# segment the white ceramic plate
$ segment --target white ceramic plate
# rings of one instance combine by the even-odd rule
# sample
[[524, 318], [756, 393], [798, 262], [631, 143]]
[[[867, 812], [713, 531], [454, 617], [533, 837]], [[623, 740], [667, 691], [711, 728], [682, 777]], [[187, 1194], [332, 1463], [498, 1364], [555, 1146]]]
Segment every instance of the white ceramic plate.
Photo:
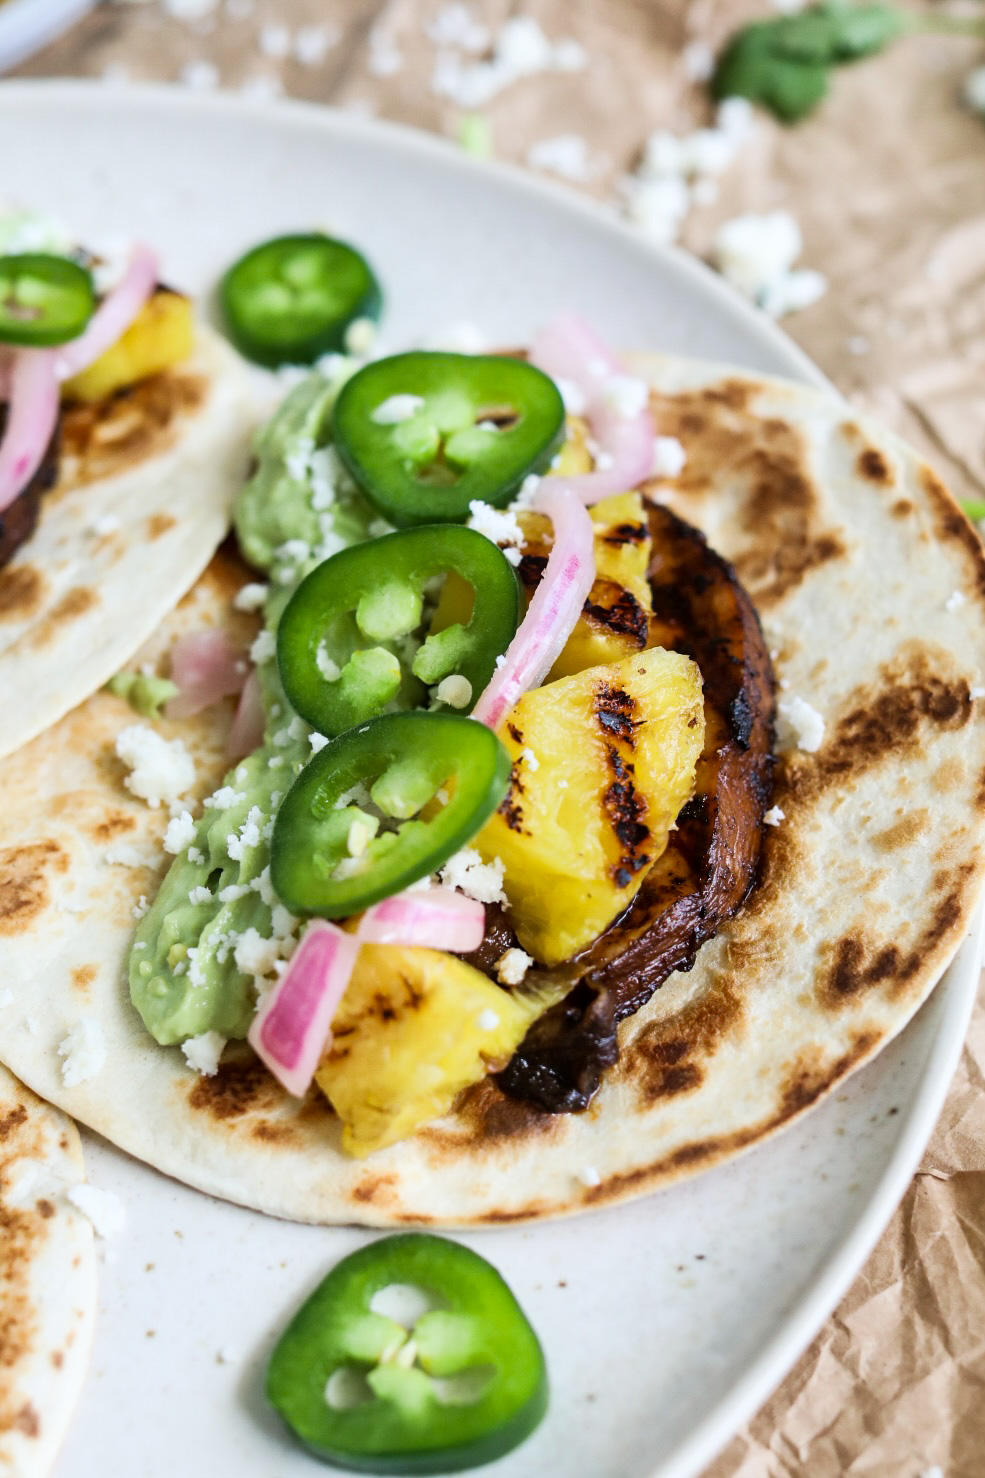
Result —
[[[365, 247], [388, 290], [387, 343], [400, 346], [458, 318], [476, 322], [493, 342], [519, 342], [558, 305], [575, 303], [616, 344], [665, 348], [824, 384], [798, 350], [693, 260], [653, 249], [570, 196], [509, 170], [477, 167], [437, 140], [296, 105], [269, 110], [156, 90], [109, 93], [77, 84], [0, 85], [0, 137], [30, 138], [31, 149], [3, 151], [0, 194], [59, 212], [85, 233], [143, 233], [161, 249], [170, 280], [202, 292], [245, 246], [278, 230], [324, 223]], [[741, 1160], [660, 1196], [565, 1223], [462, 1237], [497, 1263], [527, 1308], [547, 1350], [554, 1392], [550, 1416], [526, 1446], [486, 1471], [497, 1478], [686, 1478], [697, 1473], [780, 1380], [859, 1268], [906, 1186], [943, 1099], [959, 1053], [977, 984], [979, 947], [975, 939], [901, 1038], [808, 1118]], [[365, 1233], [288, 1225], [197, 1195], [87, 1137], [91, 1178], [123, 1195], [131, 1217], [127, 1236], [107, 1254], [102, 1280], [102, 1312], [89, 1385], [57, 1478], [172, 1478], [176, 1472], [235, 1474], [240, 1478], [310, 1478], [318, 1471], [264, 1411], [259, 1384], [270, 1343], [289, 1312], [335, 1260], [367, 1239]]]
[[8, 70], [55, 39], [93, 7], [95, 0], [3, 0], [0, 4], [0, 72]]

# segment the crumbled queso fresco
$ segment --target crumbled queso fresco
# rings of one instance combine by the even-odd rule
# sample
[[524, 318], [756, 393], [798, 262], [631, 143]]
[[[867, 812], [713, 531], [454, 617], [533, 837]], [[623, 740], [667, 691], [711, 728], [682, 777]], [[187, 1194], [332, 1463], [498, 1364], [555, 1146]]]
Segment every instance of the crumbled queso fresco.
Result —
[[269, 586], [261, 582], [250, 582], [241, 587], [234, 598], [233, 603], [235, 609], [245, 612], [254, 612], [262, 608], [269, 592]]
[[519, 985], [534, 962], [532, 957], [520, 948], [516, 947], [506, 950], [496, 963], [495, 968], [497, 976], [501, 983], [505, 985]]
[[820, 749], [825, 734], [825, 721], [819, 712], [801, 696], [779, 701], [777, 705], [779, 747], [784, 748], [795, 747], [803, 751], [812, 753]]
[[193, 787], [195, 780], [195, 765], [181, 740], [167, 741], [149, 726], [136, 724], [126, 728], [116, 737], [115, 752], [130, 771], [124, 782], [133, 795], [146, 801], [149, 806], [172, 805]]
[[126, 1213], [122, 1200], [115, 1193], [98, 1188], [90, 1184], [82, 1184], [68, 1189], [65, 1194], [66, 1200], [89, 1220], [97, 1236], [105, 1240], [119, 1236], [126, 1227]]
[[183, 809], [179, 815], [170, 821], [163, 839], [163, 847], [166, 852], [176, 855], [184, 851], [193, 841], [196, 830], [195, 823], [189, 811]]
[[197, 1036], [186, 1039], [182, 1046], [182, 1051], [189, 1066], [202, 1075], [211, 1077], [217, 1073], [222, 1050], [226, 1044], [226, 1039], [217, 1032], [209, 1030]]
[[104, 1031], [99, 1021], [92, 1017], [83, 1017], [78, 1019], [58, 1046], [58, 1055], [64, 1059], [61, 1066], [63, 1082], [66, 1087], [74, 1087], [95, 1077], [105, 1065], [107, 1053]]
[[453, 855], [439, 872], [441, 882], [484, 904], [508, 904], [503, 885], [505, 866], [500, 858], [494, 858], [489, 862], [484, 862], [479, 852], [475, 848], [466, 847]]
[[470, 514], [467, 525], [499, 546], [510, 563], [517, 567], [521, 561], [524, 536], [514, 509], [499, 510], [482, 501], [474, 500], [469, 505]]

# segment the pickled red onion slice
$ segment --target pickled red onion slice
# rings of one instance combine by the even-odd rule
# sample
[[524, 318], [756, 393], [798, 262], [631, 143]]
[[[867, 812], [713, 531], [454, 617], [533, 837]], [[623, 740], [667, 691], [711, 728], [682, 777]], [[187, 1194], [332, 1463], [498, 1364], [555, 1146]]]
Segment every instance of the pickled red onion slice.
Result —
[[67, 379], [86, 369], [107, 350], [117, 343], [134, 321], [158, 283], [158, 261], [152, 249], [139, 242], [133, 248], [128, 266], [120, 282], [106, 294], [80, 337], [59, 347], [57, 354], [57, 370], [59, 379]]
[[265, 726], [265, 715], [260, 684], [256, 669], [252, 669], [247, 676], [242, 688], [239, 701], [227, 741], [227, 751], [230, 758], [239, 759], [249, 755], [262, 744]]
[[57, 423], [59, 398], [53, 350], [22, 350], [13, 356], [9, 368], [7, 420], [0, 446], [0, 514], [8, 507], [25, 488], [40, 466]]
[[369, 942], [424, 946], [454, 953], [468, 953], [478, 948], [484, 936], [484, 905], [449, 888], [436, 886], [427, 890], [411, 890], [387, 898], [369, 908], [363, 915], [356, 930], [357, 938]]
[[533, 503], [534, 509], [547, 515], [554, 525], [554, 542], [543, 574], [525, 616], [491, 680], [475, 706], [471, 717], [496, 730], [524, 692], [541, 684], [565, 646], [595, 580], [594, 531], [592, 521], [580, 496], [567, 485], [579, 479], [545, 478]]
[[164, 706], [167, 718], [179, 719], [191, 716], [211, 706], [224, 697], [241, 692], [247, 680], [248, 663], [243, 651], [235, 646], [224, 631], [214, 628], [188, 634], [176, 641], [171, 654], [171, 678], [180, 691]]
[[462, 953], [478, 948], [484, 933], [484, 905], [444, 887], [400, 893], [373, 906], [363, 916], [354, 935], [320, 919], [309, 924], [282, 977], [263, 1000], [248, 1033], [248, 1041], [273, 1074], [292, 1095], [302, 1097], [308, 1089], [319, 1061], [331, 1042], [331, 1023], [351, 978], [361, 943], [370, 942], [422, 946]]
[[329, 1040], [332, 1020], [348, 985], [359, 952], [359, 941], [330, 922], [317, 920], [309, 924], [283, 975], [263, 1000], [249, 1030], [247, 1038], [259, 1057], [290, 1094], [303, 1098]]
[[586, 322], [573, 313], [560, 313], [535, 338], [529, 355], [532, 363], [554, 378], [574, 384], [584, 397], [586, 417], [598, 449], [597, 461], [604, 463], [591, 473], [555, 479], [589, 505], [608, 494], [630, 490], [652, 475], [656, 430], [645, 401], [637, 411], [622, 412], [617, 392], [621, 381], [637, 379], [627, 377], [614, 353]]

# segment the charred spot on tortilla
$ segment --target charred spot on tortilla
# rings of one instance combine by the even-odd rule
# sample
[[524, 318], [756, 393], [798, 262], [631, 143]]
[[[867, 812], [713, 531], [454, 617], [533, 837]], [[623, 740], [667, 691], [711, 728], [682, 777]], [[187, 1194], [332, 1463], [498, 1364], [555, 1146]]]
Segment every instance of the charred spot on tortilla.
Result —
[[907, 643], [896, 660], [879, 668], [880, 683], [859, 688], [849, 697], [847, 710], [838, 717], [832, 734], [810, 766], [791, 778], [791, 786], [799, 798], [808, 799], [849, 775], [858, 775], [900, 754], [904, 749], [919, 745], [922, 732], [929, 727], [955, 731], [967, 726], [973, 716], [969, 685], [964, 677], [949, 679], [942, 670], [943, 656], [937, 649], [915, 641]]
[[69, 403], [63, 409], [61, 419], [61, 457], [56, 497], [70, 489], [121, 472], [160, 454], [174, 443], [183, 419], [200, 413], [209, 398], [209, 379], [180, 366], [157, 373], [116, 391], [105, 399], [91, 404]]
[[[738, 911], [756, 882], [765, 813], [772, 800], [774, 683], [771, 664], [754, 606], [730, 565], [710, 548], [701, 533], [662, 506], [651, 505], [648, 516], [653, 549], [649, 573], [658, 633], [662, 616], [669, 615], [666, 644], [692, 657], [703, 674], [707, 741], [698, 768], [695, 797], [682, 809], [666, 850], [623, 915], [586, 950], [550, 973], [570, 983], [569, 995], [535, 1022], [497, 1082], [512, 1096], [532, 1100], [552, 1114], [584, 1110], [619, 1057], [618, 1023], [638, 1010], [674, 970], [689, 970], [701, 945]], [[608, 742], [609, 758], [624, 770], [612, 783], [627, 786], [635, 721], [625, 695], [602, 684], [597, 693], [596, 714]], [[515, 943], [504, 918], [491, 909], [487, 933], [499, 951]], [[627, 791], [611, 798], [628, 809], [619, 819], [638, 846], [643, 844]], [[485, 943], [472, 962], [491, 973], [494, 958]], [[526, 981], [534, 987], [538, 972], [530, 971]]]
[[39, 1415], [29, 1401], [19, 1411], [13, 1421], [13, 1426], [25, 1435], [31, 1438], [39, 1437], [41, 1430], [41, 1425]]
[[126, 812], [111, 810], [91, 827], [91, 835], [96, 842], [109, 842], [135, 829], [137, 824], [136, 819], [133, 815]]
[[[40, 570], [28, 563], [0, 568], [0, 621], [7, 619], [22, 620], [31, 616], [39, 609], [45, 592], [45, 580]], [[2, 515], [0, 515], [0, 540], [2, 540]], [[3, 554], [0, 552], [0, 566], [3, 566]]]
[[870, 481], [882, 486], [889, 486], [893, 484], [894, 480], [891, 467], [881, 451], [873, 447], [866, 447], [859, 454], [856, 461], [856, 469], [860, 477], [864, 480]]
[[88, 993], [89, 988], [96, 978], [98, 971], [96, 966], [92, 964], [87, 964], [74, 967], [71, 972], [72, 983], [75, 989], [84, 995]]
[[295, 1133], [291, 1125], [284, 1123], [278, 1124], [262, 1118], [258, 1123], [251, 1127], [250, 1132], [252, 1138], [262, 1143], [275, 1144], [289, 1144], [295, 1140]]
[[929, 809], [921, 808], [918, 810], [904, 813], [899, 821], [875, 834], [872, 838], [872, 843], [878, 851], [891, 853], [910, 845], [921, 835], [930, 829], [932, 823]]
[[90, 611], [99, 603], [99, 593], [89, 586], [76, 586], [69, 589], [51, 609], [45, 618], [37, 626], [31, 634], [30, 643], [33, 648], [41, 648], [50, 643], [65, 625], [76, 620]]
[[0, 935], [13, 935], [26, 931], [48, 906], [50, 896], [49, 879], [52, 873], [64, 873], [68, 866], [68, 856], [56, 841], [44, 841], [0, 850]]
[[9, 1136], [26, 1123], [28, 1115], [27, 1109], [22, 1103], [0, 1116], [0, 1142], [6, 1140]]
[[857, 1034], [849, 1050], [833, 1064], [826, 1061], [819, 1049], [813, 1054], [804, 1053], [796, 1063], [783, 1089], [779, 1117], [780, 1121], [798, 1115], [824, 1095], [830, 1085], [846, 1074], [853, 1066], [871, 1053], [880, 1044], [881, 1036], [878, 1032], [862, 1032]]
[[680, 439], [688, 457], [675, 485], [683, 497], [712, 495], [725, 478], [734, 483], [737, 494], [737, 526], [745, 535], [745, 546], [733, 555], [734, 566], [760, 609], [778, 603], [814, 569], [841, 557], [846, 551], [837, 531], [819, 526], [822, 499], [813, 479], [805, 436], [795, 425], [777, 417], [758, 417], [747, 412], [757, 387], [743, 382], [727, 382], [723, 385], [655, 396], [655, 412], [662, 434]]
[[147, 522], [147, 537], [152, 543], [176, 526], [176, 521], [173, 515], [165, 513], [158, 513], [151, 516]]
[[353, 1187], [352, 1194], [354, 1200], [363, 1204], [385, 1204], [388, 1198], [388, 1193], [392, 1193], [396, 1189], [397, 1179], [393, 1174], [376, 1174], [367, 1176]]
[[967, 564], [964, 593], [969, 594], [971, 586], [981, 595], [985, 595], [985, 549], [980, 535], [930, 467], [922, 463], [918, 467], [919, 482], [931, 505], [935, 536], [941, 541], [960, 544], [966, 556]]
[[948, 938], [961, 916], [963, 905], [973, 885], [970, 870], [944, 876], [940, 890], [942, 895], [925, 927], [905, 950], [897, 943], [872, 940], [863, 921], [850, 928], [834, 946], [825, 951], [815, 974], [815, 992], [819, 1000], [835, 1012], [846, 1003], [864, 993], [877, 990], [884, 997], [894, 1001], [905, 994], [910, 983], [919, 973], [940, 942]]
[[262, 1062], [248, 1050], [221, 1061], [215, 1075], [199, 1077], [188, 1092], [188, 1101], [191, 1107], [203, 1112], [220, 1121], [240, 1118], [264, 1108], [274, 1109], [279, 1097], [276, 1083]]

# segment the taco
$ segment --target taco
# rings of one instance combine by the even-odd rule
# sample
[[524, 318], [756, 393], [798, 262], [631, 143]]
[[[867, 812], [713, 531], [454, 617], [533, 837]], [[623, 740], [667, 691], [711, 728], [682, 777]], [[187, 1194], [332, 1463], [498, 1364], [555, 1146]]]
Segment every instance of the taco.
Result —
[[[190, 299], [158, 283], [154, 254], [139, 246], [115, 265], [73, 245], [59, 228], [33, 217], [0, 217], [0, 683], [6, 699], [0, 722], [0, 757], [49, 726], [113, 675], [200, 574], [228, 526], [229, 506], [246, 464], [251, 413], [243, 370], [231, 350], [195, 317]], [[69, 316], [75, 293], [81, 300], [76, 317]]]
[[70, 1201], [84, 1184], [81, 1146], [75, 1125], [0, 1068], [0, 1372], [0, 1469], [23, 1478], [48, 1473], [68, 1424], [83, 1381], [93, 1330], [96, 1290], [92, 1224]]
[[[981, 892], [985, 561], [977, 536], [929, 468], [908, 448], [834, 397], [718, 367], [646, 355], [612, 392], [631, 411], [615, 418], [615, 478], [625, 475], [626, 419], [651, 416], [665, 438], [663, 474], [643, 474], [594, 505], [595, 579], [545, 683], [506, 709], [497, 730], [507, 756], [503, 800], [440, 879], [485, 903], [484, 937], [466, 961], [417, 945], [365, 942], [316, 921], [295, 955], [299, 923], [284, 899], [350, 897], [406, 854], [358, 783], [330, 789], [324, 761], [371, 732], [358, 723], [334, 739], [293, 714], [282, 689], [290, 603], [335, 542], [386, 551], [354, 594], [383, 651], [338, 698], [350, 718], [371, 691], [407, 708], [406, 665], [433, 678], [392, 622], [393, 523], [407, 514], [397, 487], [381, 524], [331, 444], [366, 383], [357, 376], [340, 396], [316, 376], [294, 391], [258, 446], [259, 469], [237, 507], [241, 559], [225, 548], [138, 656], [159, 666], [176, 640], [207, 625], [252, 648], [267, 709], [267, 744], [227, 772], [230, 711], [219, 705], [123, 741], [133, 718], [112, 694], [97, 694], [4, 766], [0, 917], [14, 1025], [44, 981], [43, 1031], [5, 1033], [2, 1057], [37, 1090], [131, 1153], [198, 1188], [286, 1218], [379, 1225], [501, 1223], [561, 1215], [640, 1194], [711, 1166], [761, 1141], [812, 1106], [905, 1026], [959, 946]], [[349, 980], [309, 1092], [292, 1097], [243, 1041], [312, 938], [336, 960], [351, 948]], [[471, 520], [513, 553], [520, 577], [536, 583], [551, 536], [521, 499], [501, 512], [474, 507]], [[106, 1048], [102, 1070], [69, 1088], [54, 1048], [80, 1017]], [[604, 470], [605, 453], [570, 414], [558, 482]], [[354, 652], [350, 626], [308, 652], [327, 684], [338, 683]], [[308, 809], [343, 848], [319, 864], [325, 831], [306, 831], [294, 800], [315, 776], [320, 787]], [[456, 593], [447, 580], [428, 619], [432, 638], [454, 628]], [[414, 419], [396, 380], [382, 424]], [[416, 786], [429, 738], [398, 774]], [[430, 688], [432, 705], [462, 697], [461, 683]], [[450, 817], [468, 782], [457, 777], [439, 815]], [[265, 600], [271, 634], [249, 613]]]

